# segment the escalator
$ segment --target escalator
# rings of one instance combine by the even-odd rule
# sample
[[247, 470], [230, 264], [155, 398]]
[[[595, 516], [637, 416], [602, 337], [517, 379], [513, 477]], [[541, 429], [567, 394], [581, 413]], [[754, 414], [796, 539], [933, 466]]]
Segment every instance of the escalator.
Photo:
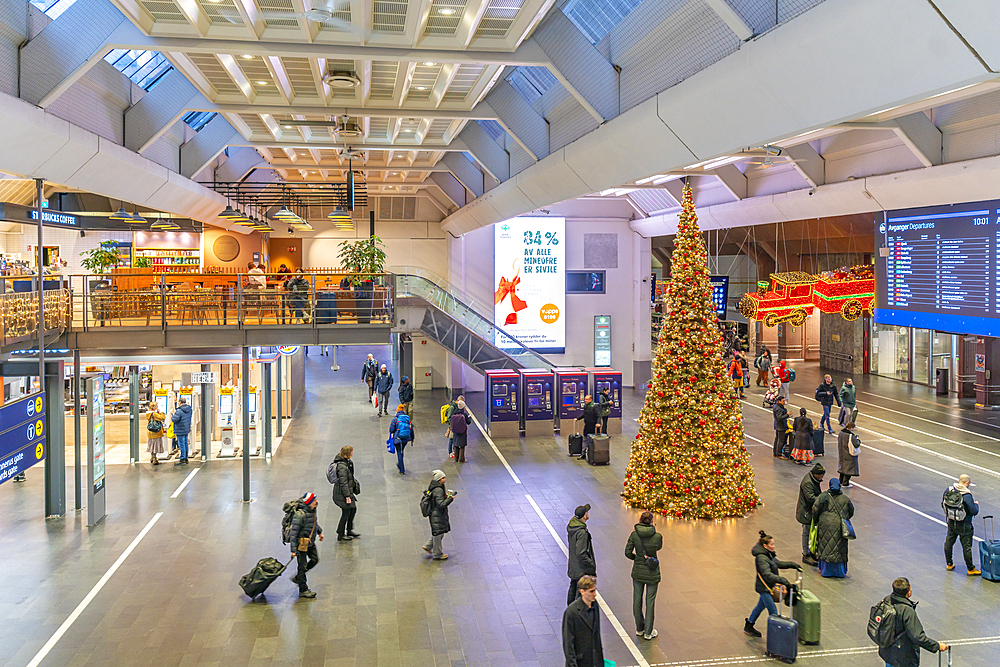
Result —
[[432, 272], [416, 267], [391, 267], [387, 270], [394, 275], [396, 313], [410, 312], [409, 318], [397, 316], [393, 332], [419, 331], [461, 359], [469, 366], [484, 374], [485, 370], [552, 367], [551, 363], [542, 356], [532, 351], [494, 325], [492, 305], [479, 304]]

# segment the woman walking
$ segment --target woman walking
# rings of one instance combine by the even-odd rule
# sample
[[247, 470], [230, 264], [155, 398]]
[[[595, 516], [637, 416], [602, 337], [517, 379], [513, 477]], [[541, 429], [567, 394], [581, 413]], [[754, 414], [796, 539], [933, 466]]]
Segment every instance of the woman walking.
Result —
[[354, 520], [357, 510], [357, 495], [360, 491], [360, 484], [355, 478], [352, 458], [353, 454], [353, 446], [346, 445], [341, 448], [340, 452], [328, 470], [328, 479], [333, 485], [333, 501], [340, 508], [342, 513], [337, 529], [338, 541], [348, 541], [360, 537], [359, 533], [354, 532]]
[[839, 480], [842, 487], [850, 489], [852, 485], [850, 481], [852, 476], [859, 476], [859, 465], [858, 454], [860, 450], [860, 439], [853, 431], [854, 423], [849, 421], [838, 434], [839, 474]]
[[460, 397], [456, 402], [456, 409], [450, 412], [449, 425], [453, 440], [453, 449], [456, 462], [465, 462], [465, 449], [467, 445], [467, 436], [468, 426], [471, 421], [471, 418], [466, 408], [465, 401]]
[[845, 521], [850, 521], [854, 514], [854, 507], [849, 497], [842, 493], [840, 481], [832, 478], [829, 483], [829, 490], [820, 494], [814, 503], [812, 512], [817, 528], [817, 554], [820, 576], [842, 578], [846, 576], [848, 559], [848, 539], [843, 535], [846, 529]]
[[157, 406], [155, 402], [151, 402], [148, 407], [147, 424], [147, 453], [150, 453], [151, 457], [150, 463], [155, 466], [160, 464], [158, 455], [164, 452], [163, 438], [164, 434], [163, 426], [166, 419], [166, 415], [158, 411]]
[[[625, 557], [634, 561], [631, 574], [633, 581], [633, 612], [637, 630], [635, 634], [649, 640], [657, 636], [657, 631], [653, 628], [655, 599], [661, 577], [657, 553], [662, 547], [662, 535], [658, 533], [652, 525], [653, 516], [651, 512], [644, 511], [625, 545]], [[643, 596], [645, 590], [645, 616], [643, 612]]]
[[809, 465], [814, 458], [813, 443], [813, 438], [814, 426], [812, 420], [806, 416], [807, 412], [805, 408], [800, 408], [799, 415], [793, 422], [794, 446], [792, 450], [792, 457], [796, 463], [803, 465]]
[[431, 539], [423, 546], [424, 550], [432, 555], [434, 560], [446, 560], [449, 556], [443, 552], [442, 541], [445, 534], [450, 531], [450, 524], [448, 508], [458, 492], [446, 490], [446, 474], [439, 469], [432, 472], [432, 479], [426, 492], [429, 505], [429, 517], [431, 532]]
[[776, 585], [791, 586], [790, 582], [779, 574], [779, 569], [795, 569], [802, 572], [802, 567], [794, 562], [777, 560], [773, 538], [763, 531], [759, 531], [760, 537], [758, 543], [753, 546], [751, 553], [755, 560], [756, 577], [755, 584], [755, 592], [759, 594], [759, 599], [749, 617], [745, 619], [744, 633], [753, 637], [762, 637], [761, 633], [754, 628], [755, 622], [765, 608], [771, 616], [778, 613], [773, 597], [772, 591]]

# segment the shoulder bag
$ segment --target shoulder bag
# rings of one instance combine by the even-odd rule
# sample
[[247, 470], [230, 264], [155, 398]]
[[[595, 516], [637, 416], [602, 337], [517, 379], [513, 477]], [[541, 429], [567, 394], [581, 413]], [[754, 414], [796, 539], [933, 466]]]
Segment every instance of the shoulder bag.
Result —
[[777, 582], [772, 588], [768, 586], [758, 570], [758, 576], [771, 595], [774, 602], [779, 604], [787, 592], [787, 588], [783, 585]]
[[[842, 513], [838, 503], [837, 508], [837, 512], [841, 519], [841, 531], [843, 539], [851, 540], [856, 539], [856, 533], [850, 520], [844, 517], [843, 513]], [[833, 502], [831, 497], [831, 503]]]
[[657, 569], [659, 565], [658, 559], [647, 555], [641, 538], [635, 530], [634, 533], [637, 538], [637, 544], [635, 549], [636, 555], [643, 559], [645, 564], [651, 571]]

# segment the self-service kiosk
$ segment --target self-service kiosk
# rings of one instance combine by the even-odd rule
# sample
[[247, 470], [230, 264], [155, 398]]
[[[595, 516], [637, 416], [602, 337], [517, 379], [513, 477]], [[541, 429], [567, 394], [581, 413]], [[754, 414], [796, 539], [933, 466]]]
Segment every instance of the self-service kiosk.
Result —
[[622, 373], [609, 368], [593, 368], [589, 370], [592, 380], [592, 395], [595, 403], [599, 403], [599, 394], [602, 389], [606, 389], [609, 395], [611, 406], [607, 430], [607, 434], [622, 434]]
[[516, 371], [508, 369], [486, 370], [486, 418], [488, 431], [491, 436], [503, 438], [519, 438], [520, 424], [520, 403], [519, 399], [520, 387], [520, 378]]
[[248, 423], [246, 427], [249, 429], [249, 450], [252, 455], [259, 455], [260, 451], [260, 441], [258, 437], [258, 431], [257, 427], [260, 422], [260, 415], [259, 413], [260, 405], [258, 389], [255, 385], [250, 385], [248, 399]]
[[165, 419], [163, 424], [164, 436], [164, 451], [158, 454], [157, 458], [162, 461], [169, 459], [172, 448], [172, 443], [167, 439], [165, 434], [170, 422], [172, 411], [172, 407], [170, 403], [170, 389], [164, 388], [154, 389], [154, 402], [157, 407], [157, 411], [165, 415]]
[[588, 391], [589, 375], [585, 369], [579, 368], [553, 368], [557, 411], [556, 427], [561, 429], [562, 420], [573, 421], [582, 413], [584, 404], [583, 400]]
[[219, 399], [218, 422], [221, 434], [221, 440], [222, 444], [219, 457], [235, 457], [237, 413], [236, 398], [234, 387], [220, 387], [219, 392]]
[[555, 414], [554, 407], [554, 373], [547, 369], [519, 369], [522, 397], [521, 419], [522, 429], [526, 436], [553, 436]]

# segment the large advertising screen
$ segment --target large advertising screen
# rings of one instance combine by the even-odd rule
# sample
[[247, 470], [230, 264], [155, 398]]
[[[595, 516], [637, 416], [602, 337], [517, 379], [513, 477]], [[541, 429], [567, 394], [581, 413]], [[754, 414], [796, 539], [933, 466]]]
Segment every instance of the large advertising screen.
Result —
[[510, 340], [501, 330], [526, 346], [541, 353], [563, 353], [565, 349], [565, 263], [564, 258], [565, 236], [565, 219], [560, 217], [519, 217], [494, 225], [495, 239], [494, 268], [495, 293], [494, 320], [498, 329], [496, 343], [500, 348], [513, 347]]
[[890, 211], [878, 225], [879, 252], [876, 261], [876, 294], [874, 318], [877, 323], [916, 327], [959, 333], [993, 336], [1000, 335], [1000, 280], [998, 276], [998, 259], [1000, 255], [1000, 200]]

